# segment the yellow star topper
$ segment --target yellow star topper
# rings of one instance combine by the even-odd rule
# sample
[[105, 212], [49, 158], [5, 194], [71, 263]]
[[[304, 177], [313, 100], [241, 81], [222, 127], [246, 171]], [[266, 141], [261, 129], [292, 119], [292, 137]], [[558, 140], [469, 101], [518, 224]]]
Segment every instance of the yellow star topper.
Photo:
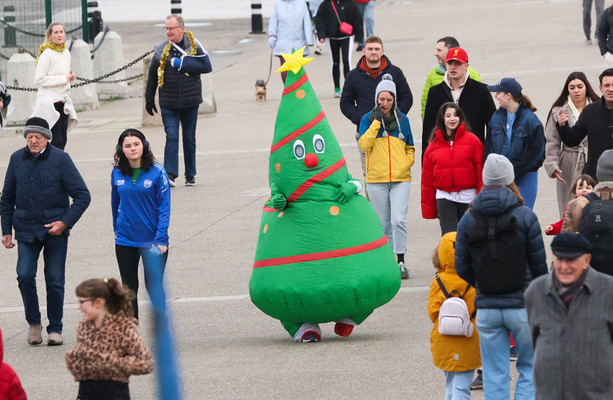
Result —
[[281, 67], [276, 70], [276, 73], [287, 71], [291, 71], [295, 74], [297, 74], [303, 66], [314, 60], [311, 58], [304, 58], [303, 54], [306, 46], [303, 47], [291, 54], [281, 54], [285, 61]]

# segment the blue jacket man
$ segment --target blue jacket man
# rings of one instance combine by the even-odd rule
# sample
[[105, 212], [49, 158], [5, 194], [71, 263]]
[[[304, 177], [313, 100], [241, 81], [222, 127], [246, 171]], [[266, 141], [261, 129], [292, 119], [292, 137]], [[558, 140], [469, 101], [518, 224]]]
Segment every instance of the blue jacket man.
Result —
[[30, 326], [28, 337], [28, 344], [35, 345], [42, 343], [41, 326], [41, 317], [35, 279], [39, 254], [44, 248], [45, 276], [47, 294], [48, 346], [62, 345], [62, 326], [66, 255], [69, 232], [90, 204], [90, 194], [79, 172], [68, 154], [48, 143], [53, 138], [46, 121], [42, 118], [32, 117], [27, 121], [23, 132], [27, 142], [26, 147], [13, 153], [10, 159], [0, 200], [0, 218], [2, 230], [2, 243], [8, 249], [15, 247], [12, 234], [13, 227], [18, 245], [17, 280], [24, 304], [26, 319]]
[[164, 167], [168, 174], [171, 187], [175, 186], [175, 179], [178, 175], [179, 124], [183, 130], [183, 145], [186, 186], [192, 186], [196, 184], [195, 178], [196, 172], [196, 128], [199, 106], [202, 102], [202, 86], [200, 74], [212, 72], [212, 68], [208, 55], [200, 43], [191, 32], [185, 30], [183, 17], [173, 14], [166, 19], [165, 25], [167, 40], [157, 45], [154, 54], [149, 71], [145, 97], [146, 111], [153, 116], [157, 111], [155, 104], [155, 92], [159, 90], [159, 101], [164, 128], [167, 137], [164, 153]]

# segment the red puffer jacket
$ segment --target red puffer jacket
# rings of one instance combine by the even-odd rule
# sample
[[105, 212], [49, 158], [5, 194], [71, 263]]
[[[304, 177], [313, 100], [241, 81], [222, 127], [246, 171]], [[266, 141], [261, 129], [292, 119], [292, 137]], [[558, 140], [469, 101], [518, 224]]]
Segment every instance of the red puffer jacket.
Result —
[[11, 366], [3, 362], [3, 349], [2, 332], [0, 329], [0, 399], [5, 400], [27, 400], [26, 394], [17, 375]]
[[444, 138], [440, 130], [435, 131], [436, 139], [428, 146], [424, 156], [421, 183], [421, 199], [422, 217], [426, 219], [433, 219], [437, 217], [436, 190], [455, 192], [467, 189], [475, 188], [479, 191], [482, 187], [482, 177], [484, 146], [475, 134], [466, 131], [463, 123], [457, 129], [453, 145]]

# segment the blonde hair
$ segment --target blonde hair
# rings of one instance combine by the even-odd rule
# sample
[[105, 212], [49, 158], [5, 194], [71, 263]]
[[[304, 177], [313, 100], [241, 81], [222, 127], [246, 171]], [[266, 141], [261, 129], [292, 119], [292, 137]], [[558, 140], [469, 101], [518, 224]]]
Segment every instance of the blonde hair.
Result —
[[51, 34], [53, 30], [54, 27], [58, 26], [62, 26], [65, 32], [65, 28], [63, 24], [58, 22], [52, 22], [48, 27], [46, 31], [44, 44], [45, 43], [51, 43]]

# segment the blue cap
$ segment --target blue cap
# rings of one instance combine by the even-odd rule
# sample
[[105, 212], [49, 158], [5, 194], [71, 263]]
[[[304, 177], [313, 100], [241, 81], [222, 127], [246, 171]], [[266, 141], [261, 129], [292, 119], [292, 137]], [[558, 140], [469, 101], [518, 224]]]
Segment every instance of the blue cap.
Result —
[[496, 92], [503, 92], [510, 93], [513, 97], [517, 97], [521, 96], [522, 86], [513, 78], [503, 78], [498, 84], [494, 85], [488, 85], [487, 88], [489, 91]]
[[551, 247], [553, 254], [559, 258], [571, 260], [579, 257], [585, 254], [591, 254], [592, 246], [590, 242], [586, 237], [579, 233], [565, 232], [556, 236], [552, 242]]

